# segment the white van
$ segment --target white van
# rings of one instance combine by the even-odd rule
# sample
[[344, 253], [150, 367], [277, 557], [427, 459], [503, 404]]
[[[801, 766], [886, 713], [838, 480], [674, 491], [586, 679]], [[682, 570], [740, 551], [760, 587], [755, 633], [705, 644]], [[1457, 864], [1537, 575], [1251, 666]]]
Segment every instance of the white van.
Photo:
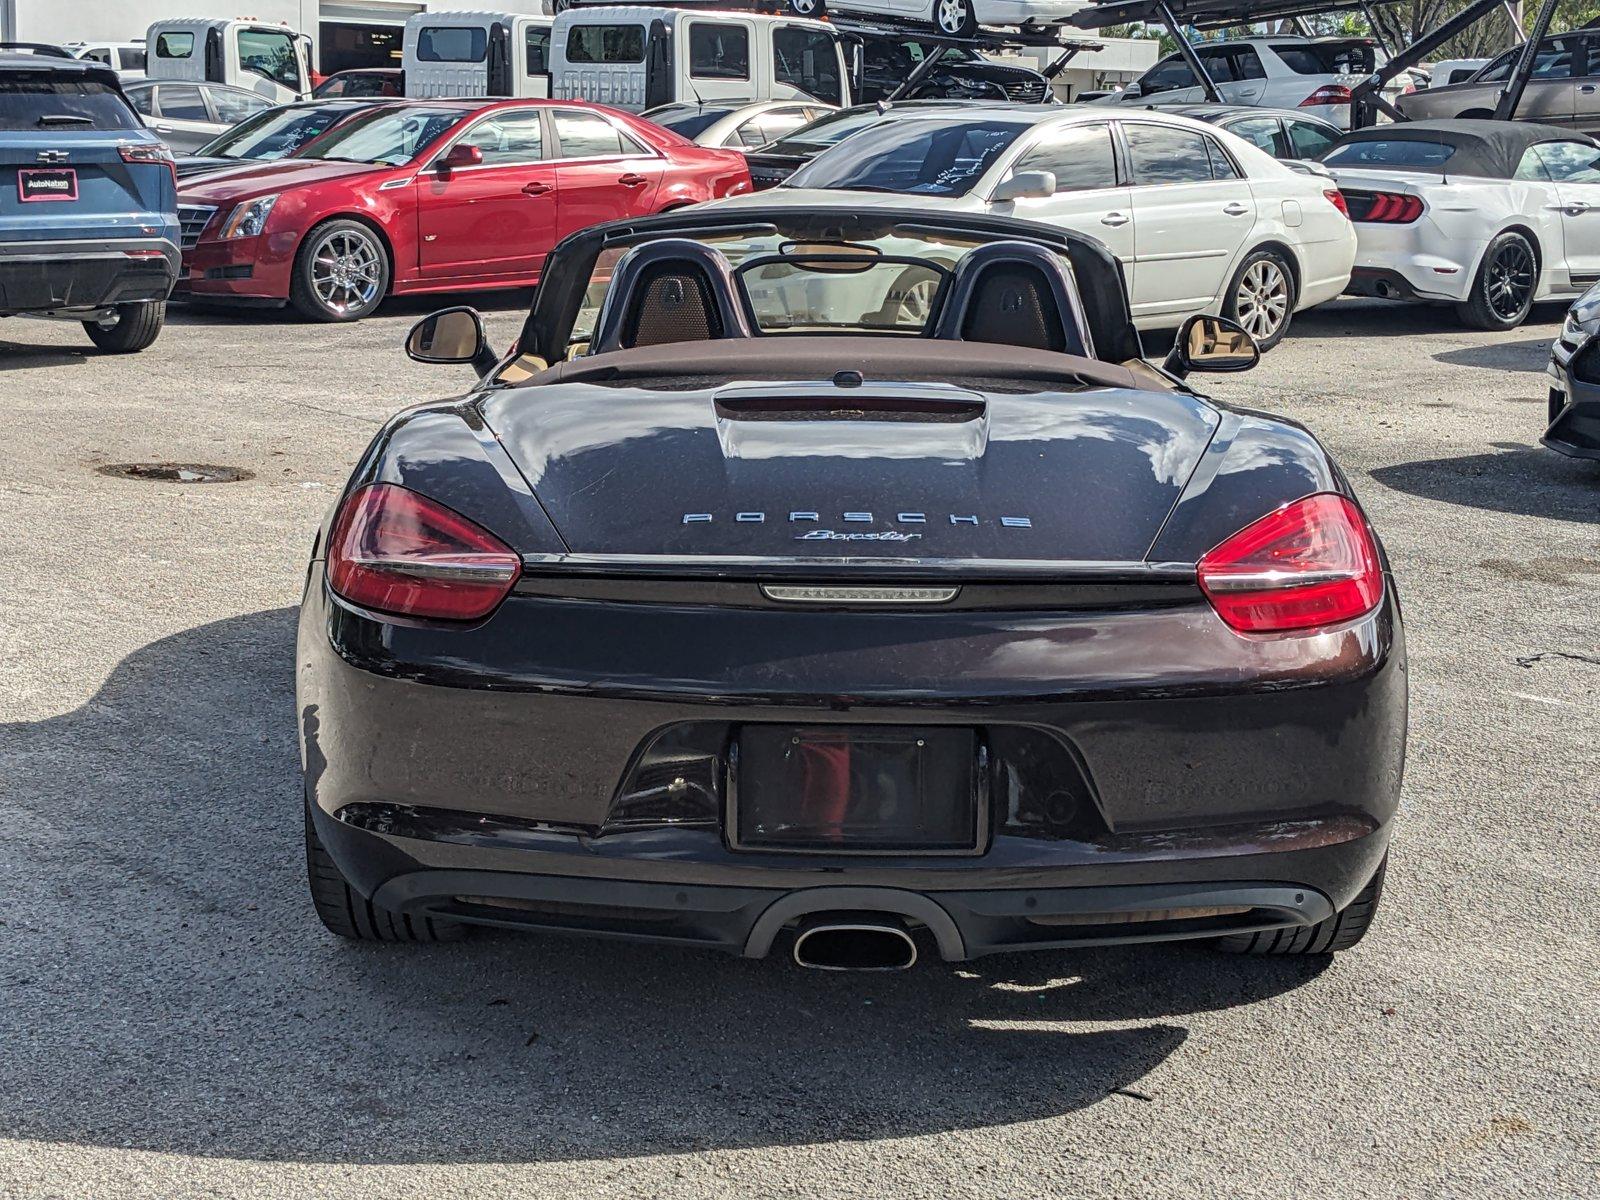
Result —
[[418, 13], [407, 19], [403, 40], [403, 62], [406, 96], [419, 98], [488, 96], [512, 98], [547, 98], [551, 95], [548, 56], [552, 22], [550, 16], [500, 12], [435, 12]]
[[309, 97], [312, 87], [309, 37], [282, 25], [274, 25], [247, 19], [181, 19], [155, 22], [146, 33], [146, 72], [148, 79], [222, 83], [253, 91], [276, 105]]
[[811, 99], [842, 107], [851, 104], [847, 45], [830, 25], [818, 21], [753, 13], [635, 5], [593, 6], [585, 4], [558, 14], [551, 33], [550, 64], [553, 97], [601, 103], [636, 112], [668, 103], [739, 99], [747, 101]]

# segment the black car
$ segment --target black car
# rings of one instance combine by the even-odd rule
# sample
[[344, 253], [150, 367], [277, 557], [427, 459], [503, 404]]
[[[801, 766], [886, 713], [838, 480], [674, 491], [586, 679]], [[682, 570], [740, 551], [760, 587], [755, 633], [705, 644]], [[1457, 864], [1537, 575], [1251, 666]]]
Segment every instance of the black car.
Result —
[[848, 137], [901, 114], [943, 107], [969, 105], [980, 102], [967, 100], [921, 100], [859, 105], [829, 113], [758, 149], [747, 152], [746, 157], [754, 191], [761, 191], [775, 187], [820, 153]]
[[1016, 220], [904, 210], [813, 212], [773, 205], [694, 210], [599, 226], [567, 238], [551, 255], [517, 347], [495, 364], [472, 310], [450, 309], [420, 321], [407, 346], [422, 361], [479, 362], [488, 372], [465, 398], [408, 408], [378, 432], [316, 539], [301, 610], [297, 673], [311, 895], [327, 927], [349, 938], [409, 942], [457, 935], [469, 923], [627, 937], [762, 957], [780, 942], [807, 966], [901, 968], [927, 949], [950, 961], [1010, 950], [1200, 937], [1251, 953], [1322, 953], [1358, 941], [1377, 906], [1405, 753], [1406, 679], [1399, 607], [1382, 551], [1341, 471], [1302, 426], [1207, 400], [1180, 382], [1187, 369], [1245, 369], [1257, 358], [1248, 334], [1218, 317], [1191, 317], [1163, 369], [1143, 363], [1115, 259], [1094, 239]]
[[1600, 459], [1600, 283], [1595, 285], [1571, 306], [1560, 334], [1554, 343], [1548, 371], [1551, 381], [1548, 399], [1548, 428], [1540, 441], [1547, 447], [1574, 458]]
[[178, 158], [176, 169], [181, 180], [254, 161], [269, 161], [293, 156], [304, 146], [347, 117], [370, 108], [376, 101], [365, 99], [330, 99], [299, 101], [271, 108], [246, 119], [199, 148], [194, 155]]
[[964, 99], [1007, 100], [1022, 103], [1047, 103], [1051, 98], [1050, 83], [1038, 70], [994, 62], [969, 49], [955, 46], [930, 47], [913, 38], [863, 36], [862, 41], [862, 76], [858, 99], [869, 103], [889, 98], [922, 66], [930, 49], [941, 56], [938, 64], [930, 68], [906, 99]]
[[1276, 158], [1290, 161], [1319, 159], [1346, 131], [1321, 118], [1292, 109], [1281, 109], [1210, 103], [1148, 105], [1154, 110], [1188, 117], [1215, 125], [1251, 143]]

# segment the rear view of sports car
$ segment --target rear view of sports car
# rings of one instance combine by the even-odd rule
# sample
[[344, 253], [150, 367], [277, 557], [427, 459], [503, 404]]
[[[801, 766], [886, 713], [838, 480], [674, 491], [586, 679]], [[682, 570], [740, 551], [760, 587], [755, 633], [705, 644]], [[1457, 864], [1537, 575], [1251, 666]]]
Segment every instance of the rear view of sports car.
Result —
[[908, 967], [919, 953], [956, 961], [1002, 951], [1195, 938], [1250, 953], [1325, 953], [1355, 944], [1378, 905], [1405, 751], [1406, 661], [1397, 596], [1381, 546], [1341, 472], [1303, 427], [1205, 399], [1182, 381], [1189, 371], [1244, 369], [1257, 357], [1248, 335], [1220, 317], [1193, 317], [1162, 366], [1143, 361], [1116, 261], [1092, 238], [978, 214], [809, 212], [776, 206], [678, 213], [597, 227], [569, 238], [552, 254], [518, 345], [497, 357], [470, 309], [446, 310], [419, 323], [407, 345], [423, 361], [475, 363], [483, 378], [465, 397], [402, 411], [374, 439], [316, 539], [302, 610], [297, 669], [311, 895], [325, 925], [348, 938], [413, 942], [461, 935], [473, 923], [640, 939], [839, 969]]

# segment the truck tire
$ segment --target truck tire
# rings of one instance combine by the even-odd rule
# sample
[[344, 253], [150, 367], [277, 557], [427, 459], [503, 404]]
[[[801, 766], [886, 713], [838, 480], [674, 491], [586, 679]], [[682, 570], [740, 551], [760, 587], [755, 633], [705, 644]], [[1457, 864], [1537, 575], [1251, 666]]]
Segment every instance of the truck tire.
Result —
[[468, 926], [425, 916], [413, 916], [392, 911], [373, 904], [351, 887], [318, 838], [308, 803], [305, 813], [305, 849], [309, 889], [316, 914], [329, 930], [340, 937], [357, 941], [398, 942], [446, 942], [462, 940], [468, 932]]
[[1352, 902], [1343, 910], [1312, 926], [1224, 936], [1215, 943], [1218, 949], [1231, 953], [1258, 955], [1317, 955], [1334, 953], [1353, 946], [1362, 939], [1376, 915], [1381, 897], [1387, 864], [1386, 856], [1372, 878]]
[[147, 301], [116, 306], [115, 320], [109, 325], [93, 321], [82, 322], [86, 332], [98, 349], [106, 353], [117, 354], [139, 352], [153, 344], [163, 327], [166, 309], [166, 301]]

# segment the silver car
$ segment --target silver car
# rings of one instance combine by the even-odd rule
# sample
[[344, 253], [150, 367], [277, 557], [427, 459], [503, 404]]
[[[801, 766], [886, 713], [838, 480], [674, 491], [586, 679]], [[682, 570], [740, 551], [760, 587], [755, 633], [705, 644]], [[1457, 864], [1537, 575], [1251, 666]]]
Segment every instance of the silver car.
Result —
[[[1588, 133], [1600, 133], [1600, 28], [1548, 37], [1541, 44], [1526, 88], [1515, 117]], [[1518, 47], [1503, 52], [1465, 83], [1427, 89], [1402, 96], [1397, 105], [1409, 119], [1488, 117], [1492, 115], [1522, 48]]]
[[272, 107], [272, 102], [251, 91], [222, 84], [200, 82], [147, 80], [126, 85], [125, 90], [129, 100], [151, 129], [178, 155], [190, 154], [242, 120]]

